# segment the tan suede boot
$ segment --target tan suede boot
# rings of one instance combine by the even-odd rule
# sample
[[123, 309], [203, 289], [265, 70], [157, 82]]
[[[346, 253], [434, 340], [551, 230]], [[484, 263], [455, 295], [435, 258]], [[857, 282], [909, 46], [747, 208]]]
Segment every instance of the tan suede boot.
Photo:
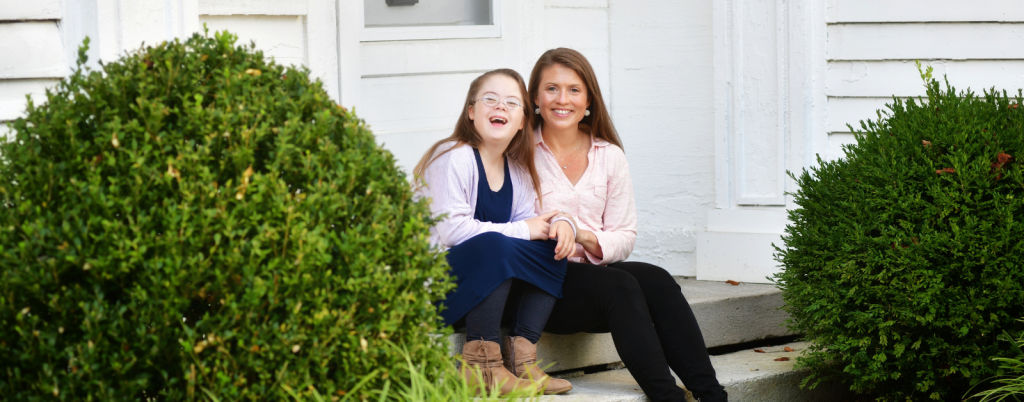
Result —
[[[464, 360], [462, 371], [464, 377], [471, 388], [476, 388], [478, 393], [488, 393], [497, 388], [502, 396], [515, 391], [523, 391], [535, 393], [540, 390], [529, 381], [520, 379], [511, 373], [503, 366], [499, 343], [480, 340], [466, 342], [464, 346], [462, 355]], [[480, 385], [480, 379], [484, 381]]]
[[505, 336], [503, 342], [505, 347], [502, 355], [505, 367], [509, 371], [518, 377], [532, 381], [548, 395], [559, 394], [570, 391], [573, 387], [569, 381], [550, 377], [537, 366], [536, 351], [536, 346], [527, 339], [522, 337], [511, 337]]

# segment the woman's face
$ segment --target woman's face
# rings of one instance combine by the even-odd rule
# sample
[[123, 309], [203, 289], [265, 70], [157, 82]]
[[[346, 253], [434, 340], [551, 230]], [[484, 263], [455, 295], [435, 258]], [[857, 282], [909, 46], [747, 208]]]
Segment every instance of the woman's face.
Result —
[[543, 119], [545, 127], [561, 130], [575, 128], [584, 117], [584, 113], [590, 104], [586, 86], [580, 76], [573, 70], [559, 64], [555, 64], [542, 70], [540, 82], [534, 103], [540, 108], [540, 115]]
[[[473, 122], [477, 132], [482, 138], [485, 143], [496, 144], [506, 144], [512, 140], [518, 131], [523, 129], [524, 121], [524, 111], [520, 87], [517, 81], [512, 78], [502, 74], [496, 74], [486, 78], [475, 96], [475, 101], [469, 108], [469, 117]], [[497, 100], [496, 104], [489, 106], [485, 104]], [[515, 104], [514, 110], [509, 104]]]

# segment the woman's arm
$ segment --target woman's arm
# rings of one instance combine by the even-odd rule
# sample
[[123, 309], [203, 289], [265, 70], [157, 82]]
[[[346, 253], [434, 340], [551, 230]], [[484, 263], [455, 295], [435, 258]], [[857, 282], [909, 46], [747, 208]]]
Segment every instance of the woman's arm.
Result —
[[637, 219], [635, 203], [629, 168], [625, 156], [619, 148], [614, 146], [607, 146], [605, 156], [607, 179], [607, 190], [605, 206], [602, 218], [602, 229], [593, 231], [581, 230], [577, 235], [577, 242], [583, 246], [587, 258], [591, 263], [604, 265], [625, 260], [630, 254], [635, 244]]
[[603, 251], [600, 243], [594, 232], [587, 230], [580, 230], [578, 233], [577, 241], [584, 249], [588, 253], [598, 260], [603, 259]]

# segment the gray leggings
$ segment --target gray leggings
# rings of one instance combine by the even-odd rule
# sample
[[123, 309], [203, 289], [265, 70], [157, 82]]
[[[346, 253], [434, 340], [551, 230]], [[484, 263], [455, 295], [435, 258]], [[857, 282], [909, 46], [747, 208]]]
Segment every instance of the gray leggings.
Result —
[[503, 321], [503, 315], [507, 316], [504, 321], [511, 327], [510, 336], [521, 336], [536, 344], [554, 306], [557, 299], [553, 296], [531, 284], [515, 279], [508, 279], [500, 285], [481, 302], [467, 313], [465, 320], [467, 332], [467, 341], [480, 340], [500, 342], [500, 327]]

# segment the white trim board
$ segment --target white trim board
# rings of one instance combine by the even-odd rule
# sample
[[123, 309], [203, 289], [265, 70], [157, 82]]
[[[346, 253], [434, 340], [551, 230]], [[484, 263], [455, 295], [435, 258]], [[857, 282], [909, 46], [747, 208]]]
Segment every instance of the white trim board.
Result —
[[828, 0], [826, 21], [830, 23], [843, 22], [1013, 22], [1024, 22], [1024, 8], [1019, 0], [896, 0]]
[[719, 281], [731, 280], [748, 283], [770, 283], [766, 277], [781, 271], [773, 256], [775, 251], [773, 244], [782, 247], [783, 243], [780, 234], [702, 232], [697, 234], [696, 276], [698, 280]]
[[1019, 46], [1024, 40], [1024, 23], [860, 23], [827, 25], [828, 36], [827, 60], [890, 60], [945, 59], [963, 60], [970, 59], [1024, 59], [1024, 46]]
[[61, 0], [0, 0], [0, 21], [31, 20], [58, 20], [62, 18], [62, 7]]

